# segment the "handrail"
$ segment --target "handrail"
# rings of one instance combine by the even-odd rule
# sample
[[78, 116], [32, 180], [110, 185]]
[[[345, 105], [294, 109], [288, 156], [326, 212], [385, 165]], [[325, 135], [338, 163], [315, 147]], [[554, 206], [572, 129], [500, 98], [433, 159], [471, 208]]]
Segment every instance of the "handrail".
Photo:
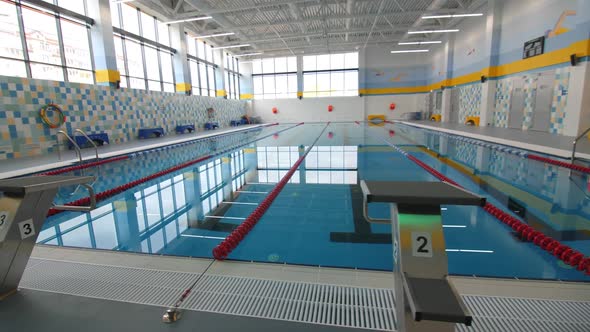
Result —
[[98, 160], [99, 159], [98, 152], [98, 148], [95, 142], [82, 130], [78, 128], [79, 129], [75, 129], [75, 131], [81, 133], [93, 146], [95, 150], [96, 159]]
[[579, 139], [583, 137], [590, 132], [590, 128], [587, 129], [573, 141], [573, 145], [571, 159], [571, 163], [573, 164], [575, 160], [575, 156], [576, 146], [577, 144]]
[[80, 165], [83, 162], [80, 148], [77, 144], [65, 131], [61, 130], [59, 130], [58, 133], [64, 135], [73, 145], [74, 146], [79, 159]]

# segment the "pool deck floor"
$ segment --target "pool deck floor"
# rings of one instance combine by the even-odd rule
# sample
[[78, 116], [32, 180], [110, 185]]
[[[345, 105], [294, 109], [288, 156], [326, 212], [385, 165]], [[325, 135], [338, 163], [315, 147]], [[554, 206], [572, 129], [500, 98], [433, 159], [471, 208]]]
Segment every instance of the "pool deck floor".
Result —
[[[263, 125], [245, 125], [237, 127], [231, 127], [207, 131], [201, 131], [185, 134], [169, 134], [160, 138], [140, 139], [118, 144], [111, 144], [98, 147], [99, 158], [103, 159], [131, 153], [143, 150], [152, 149], [164, 146], [228, 133], [237, 132], [258, 127], [265, 126]], [[0, 163], [0, 179], [9, 178], [38, 172], [50, 169], [75, 165], [79, 160], [74, 150], [60, 151], [60, 155], [56, 152], [40, 156], [26, 157], [16, 159], [2, 160]], [[92, 148], [81, 149], [83, 161], [93, 161], [96, 157], [94, 148]]]
[[[547, 132], [531, 131], [525, 131], [517, 129], [490, 127], [482, 127], [468, 126], [456, 123], [448, 123], [428, 121], [397, 121], [399, 122], [416, 127], [434, 130], [447, 133], [504, 145], [510, 146], [540, 153], [547, 154], [569, 159], [571, 157], [572, 143], [575, 137], [556, 135]], [[577, 146], [575, 157], [590, 160], [590, 139], [581, 138]]]

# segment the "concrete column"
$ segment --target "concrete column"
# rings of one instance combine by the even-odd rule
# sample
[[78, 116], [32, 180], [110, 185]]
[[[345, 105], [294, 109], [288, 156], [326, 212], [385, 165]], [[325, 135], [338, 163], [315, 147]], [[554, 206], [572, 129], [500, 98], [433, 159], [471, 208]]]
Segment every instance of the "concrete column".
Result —
[[240, 72], [241, 74], [239, 78], [240, 86], [240, 94], [239, 98], [246, 100], [253, 100], [253, 90], [252, 63], [242, 63], [240, 60], [239, 65]]
[[190, 228], [197, 227], [200, 221], [204, 220], [204, 216], [200, 196], [200, 179], [199, 174], [196, 168], [183, 174], [184, 182], [185, 197], [186, 201], [192, 205], [190, 209], [187, 214], [188, 220], [188, 224]]
[[476, 154], [475, 169], [475, 173], [487, 172], [487, 168], [489, 164], [491, 152], [491, 150], [487, 148], [481, 146], [477, 146]]
[[218, 52], [217, 54], [214, 54], [214, 59], [218, 57], [222, 60], [220, 65], [215, 69], [216, 89], [216, 97], [221, 98], [227, 98], [227, 92], [225, 89], [225, 72], [226, 54], [224, 54], [223, 50], [213, 49], [213, 53]]
[[[501, 31], [501, 11], [502, 1], [488, 0], [488, 11], [486, 19], [486, 32], [485, 37], [486, 39], [483, 51], [484, 56], [487, 60], [487, 68], [484, 69], [482, 74], [488, 79], [491, 75], [490, 68], [497, 66], [498, 64], [499, 43]], [[495, 107], [495, 94], [497, 85], [495, 80], [488, 80], [484, 83], [482, 83], [482, 90], [480, 112], [480, 126], [488, 126], [492, 124], [493, 114]]]
[[92, 53], [95, 65], [95, 74], [97, 85], [117, 87], [120, 81], [120, 73], [117, 67], [115, 48], [113, 36], [113, 30], [111, 16], [110, 0], [88, 0], [87, 3], [88, 12], [92, 14], [95, 24], [91, 27], [90, 31], [92, 46]]
[[300, 100], [303, 96], [304, 87], [303, 80], [303, 56], [298, 56], [296, 57], [297, 65], [297, 82], [298, 87], [297, 90], [297, 96]]
[[[450, 35], [444, 45], [445, 49], [445, 55], [444, 59], [446, 78], [443, 84], [443, 86], [447, 87], [452, 77], [453, 60], [454, 36]], [[450, 122], [451, 104], [451, 89], [445, 88], [443, 91], [442, 99], [441, 112], [441, 122]]]
[[246, 170], [245, 179], [245, 183], [258, 182], [258, 175], [257, 166], [258, 168], [257, 159], [257, 151], [255, 145], [250, 147], [244, 148], [244, 161]]
[[[300, 183], [302, 184], [306, 183], [306, 174], [305, 161], [299, 166], [298, 171], [299, 169]], [[301, 144], [298, 148], [299, 157], [301, 158], [305, 153], [305, 147], [302, 145]]]
[[223, 199], [226, 201], [232, 201], [232, 194], [233, 190], [232, 186], [231, 165], [232, 157], [229, 155], [221, 158], [221, 172], [222, 180], [225, 184], [223, 188], [222, 187], [223, 193]]
[[451, 94], [452, 90], [448, 88], [443, 90], [442, 98], [441, 113], [441, 122], [449, 122], [450, 120], [451, 106], [452, 108], [451, 101]]
[[173, 66], [176, 85], [176, 92], [182, 94], [191, 94], [192, 86], [190, 76], [190, 70], [187, 58], [187, 50], [186, 35], [184, 32], [184, 23], [170, 24], [170, 40], [172, 48], [176, 49], [176, 52], [173, 56]]
[[133, 194], [125, 195], [125, 199], [113, 202], [114, 212], [113, 211], [117, 238], [119, 245], [124, 244], [128, 251], [141, 251], [141, 242], [139, 234], [140, 234], [138, 223], [137, 209], [137, 202]]

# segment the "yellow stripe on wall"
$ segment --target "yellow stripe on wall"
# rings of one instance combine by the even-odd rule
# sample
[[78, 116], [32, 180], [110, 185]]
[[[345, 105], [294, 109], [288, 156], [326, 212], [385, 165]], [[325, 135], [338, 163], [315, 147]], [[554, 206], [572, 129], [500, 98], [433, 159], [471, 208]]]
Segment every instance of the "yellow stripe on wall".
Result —
[[186, 92], [191, 90], [191, 84], [189, 83], [176, 83], [176, 92]]
[[383, 88], [359, 89], [359, 93], [366, 95], [392, 94], [421, 93], [439, 89], [443, 86], [447, 87], [465, 84], [480, 81], [482, 75], [486, 76], [489, 78], [495, 78], [559, 64], [569, 62], [571, 53], [579, 57], [590, 56], [590, 38], [570, 44], [568, 47], [550, 52], [541, 55], [526, 59], [518, 60], [510, 63], [497, 66], [484, 68], [480, 71], [440, 81], [436, 83], [424, 86]]
[[227, 95], [225, 90], [216, 90], [216, 96], [219, 97], [225, 97]]
[[104, 69], [100, 70], [95, 70], [95, 74], [97, 83], [115, 83], [120, 80], [120, 74], [118, 70]]
[[240, 99], [253, 99], [253, 94], [249, 94], [243, 93], [245, 94], [240, 94]]

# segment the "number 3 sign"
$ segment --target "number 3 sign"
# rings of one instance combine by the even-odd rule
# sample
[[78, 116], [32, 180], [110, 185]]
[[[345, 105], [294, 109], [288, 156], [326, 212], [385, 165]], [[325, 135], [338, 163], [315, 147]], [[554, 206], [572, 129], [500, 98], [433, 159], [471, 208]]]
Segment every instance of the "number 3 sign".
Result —
[[411, 232], [412, 248], [412, 255], [416, 257], [433, 257], [432, 248], [432, 238], [431, 233], [425, 232]]
[[33, 221], [32, 219], [29, 219], [18, 223], [18, 226], [20, 231], [21, 239], [24, 239], [35, 235], [35, 231]]

